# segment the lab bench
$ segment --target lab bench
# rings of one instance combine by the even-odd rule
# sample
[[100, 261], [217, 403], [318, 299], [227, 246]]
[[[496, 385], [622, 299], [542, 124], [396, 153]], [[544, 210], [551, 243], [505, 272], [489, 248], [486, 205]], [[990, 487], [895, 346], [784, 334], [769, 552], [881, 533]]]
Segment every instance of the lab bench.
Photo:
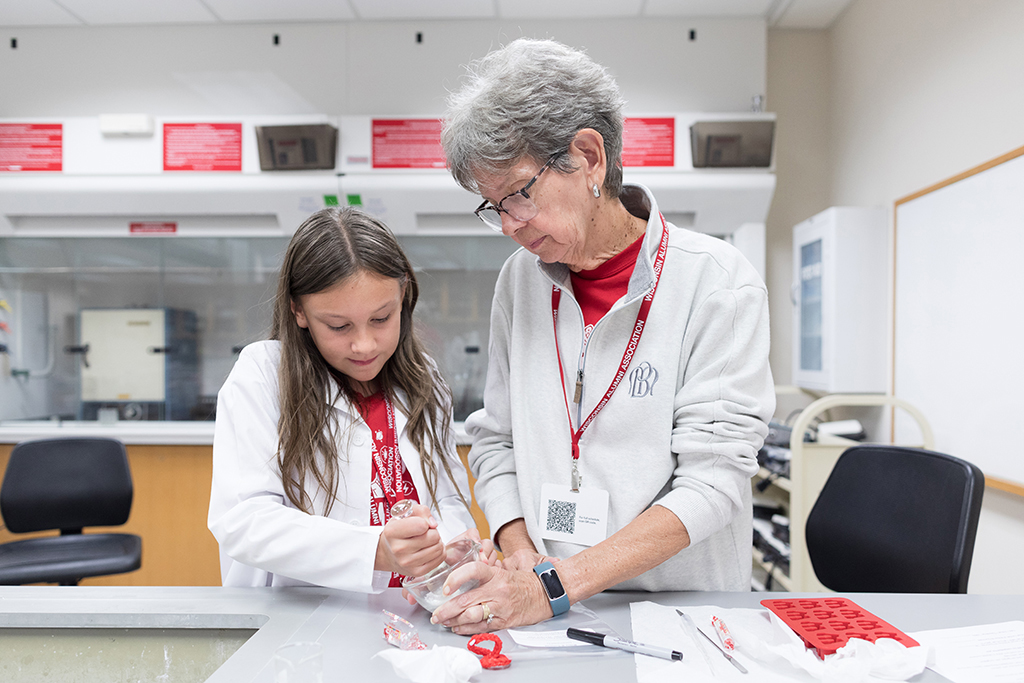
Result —
[[[397, 588], [373, 596], [318, 588], [89, 587], [0, 587], [0, 635], [36, 629], [68, 639], [65, 651], [72, 656], [61, 676], [58, 661], [48, 661], [52, 673], [66, 679], [80, 671], [82, 658], [76, 660], [75, 642], [87, 630], [108, 630], [107, 680], [118, 680], [119, 666], [134, 667], [135, 678], [154, 679], [141, 670], [145, 653], [131, 651], [133, 636], [159, 630], [153, 637], [166, 645], [160, 649], [160, 673], [181, 681], [270, 683], [274, 678], [272, 658], [277, 647], [290, 642], [317, 641], [324, 645], [324, 682], [399, 680], [389, 663], [373, 654], [391, 647], [383, 640], [383, 609], [411, 620], [426, 644], [466, 648], [467, 639], [429, 623], [429, 613], [406, 602]], [[995, 623], [1018, 619], [1024, 611], [1024, 596], [907, 594], [863, 594], [849, 596], [860, 606], [905, 632]], [[614, 651], [596, 656], [566, 656], [514, 660], [509, 670], [479, 676], [509, 683], [543, 680], [636, 681], [634, 656]], [[760, 599], [778, 597], [778, 593], [630, 592], [604, 592], [583, 602], [622, 637], [631, 638], [630, 602], [648, 601], [679, 607], [709, 605], [731, 608], [760, 608]], [[201, 671], [202, 661], [193, 653], [177, 651], [172, 645], [190, 630], [221, 641], [234, 640], [234, 652], [208, 647], [211, 662]], [[946, 680], [928, 669], [912, 680], [918, 683]], [[34, 678], [10, 678], [13, 683]], [[4, 646], [10, 647], [10, 638], [2, 638]]]

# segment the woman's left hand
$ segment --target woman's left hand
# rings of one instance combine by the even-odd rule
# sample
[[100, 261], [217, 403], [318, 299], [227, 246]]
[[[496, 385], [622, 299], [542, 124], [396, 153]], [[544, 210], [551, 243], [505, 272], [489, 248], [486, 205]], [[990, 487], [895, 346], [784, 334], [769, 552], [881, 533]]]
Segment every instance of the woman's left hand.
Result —
[[478, 560], [489, 565], [495, 565], [497, 562], [497, 552], [491, 539], [481, 539], [478, 529], [472, 528], [453, 538], [451, 542], [463, 539], [468, 539], [476, 542], [480, 544], [481, 548]]
[[483, 539], [481, 543], [480, 560], [490, 566], [494, 566], [498, 564], [497, 552], [491, 539]]
[[548, 599], [538, 578], [532, 570], [510, 570], [477, 561], [459, 568], [451, 575], [446, 583], [446, 588], [455, 589], [467, 580], [476, 579], [481, 583], [478, 587], [446, 602], [434, 611], [431, 621], [449, 627], [453, 632], [463, 635], [468, 635], [537, 623], [551, 617], [552, 613]]

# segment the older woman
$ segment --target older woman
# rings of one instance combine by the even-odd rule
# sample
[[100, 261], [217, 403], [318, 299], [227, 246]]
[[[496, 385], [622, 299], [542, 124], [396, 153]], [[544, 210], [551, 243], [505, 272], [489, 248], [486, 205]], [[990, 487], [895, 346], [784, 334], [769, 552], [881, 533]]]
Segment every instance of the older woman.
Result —
[[501, 269], [492, 306], [488, 373], [483, 407], [465, 424], [474, 441], [468, 460], [477, 479], [475, 494], [505, 558], [501, 567], [471, 564], [450, 579], [451, 586], [473, 576], [482, 584], [437, 609], [432, 619], [465, 634], [535, 623], [566, 611], [570, 604], [609, 588], [652, 590], [749, 590], [751, 567], [751, 478], [775, 403], [768, 361], [769, 331], [766, 289], [753, 268], [726, 242], [667, 224], [648, 189], [621, 184], [622, 102], [615, 80], [584, 54], [555, 42], [520, 39], [472, 64], [467, 84], [451, 96], [442, 139], [451, 172], [462, 186], [483, 196], [477, 216], [522, 246]]

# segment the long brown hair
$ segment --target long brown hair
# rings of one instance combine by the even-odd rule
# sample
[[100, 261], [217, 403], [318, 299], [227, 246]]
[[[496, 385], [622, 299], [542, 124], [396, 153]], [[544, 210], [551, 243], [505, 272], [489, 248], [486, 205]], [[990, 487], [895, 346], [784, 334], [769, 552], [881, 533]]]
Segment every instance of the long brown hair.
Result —
[[312, 497], [304, 485], [310, 479], [329, 496], [323, 514], [328, 515], [337, 495], [341, 459], [348, 457], [338, 449], [339, 426], [332, 404], [343, 395], [353, 402], [355, 392], [341, 374], [324, 360], [309, 331], [297, 324], [290, 304], [301, 296], [321, 292], [363, 271], [394, 279], [404, 286], [399, 343], [394, 354], [387, 360], [376, 379], [382, 392], [408, 417], [407, 436], [420, 454], [421, 467], [431, 500], [437, 508], [438, 463], [455, 486], [463, 503], [469, 506], [456, 483], [446, 453], [452, 437], [450, 427], [451, 391], [427, 356], [414, 331], [412, 315], [418, 298], [418, 287], [412, 267], [391, 231], [382, 222], [353, 207], [322, 209], [303, 222], [290, 241], [279, 276], [271, 338], [281, 342], [279, 386], [281, 412], [278, 427], [279, 441], [277, 459], [286, 495], [294, 506], [313, 515]]

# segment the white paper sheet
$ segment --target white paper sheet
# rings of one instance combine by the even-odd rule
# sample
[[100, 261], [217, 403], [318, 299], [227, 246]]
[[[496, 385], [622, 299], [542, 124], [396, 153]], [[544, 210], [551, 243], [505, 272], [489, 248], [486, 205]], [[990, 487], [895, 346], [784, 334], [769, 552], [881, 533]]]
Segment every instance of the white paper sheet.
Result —
[[[743, 675], [698, 635], [690, 633], [673, 607], [666, 607], [649, 602], [631, 603], [633, 639], [639, 642], [667, 647], [683, 652], [684, 658], [680, 663], [636, 655], [637, 679], [640, 683], [677, 683], [682, 680], [692, 683], [717, 683], [723, 681], [738, 683], [792, 683], [796, 681], [812, 682], [815, 678], [803, 672], [787, 666], [784, 676], [768, 670], [749, 657], [743, 643], [737, 640], [737, 649], [732, 653], [752, 674]], [[723, 618], [734, 634], [746, 623], [751, 631], [758, 630], [760, 637], [770, 638], [771, 623], [766, 610], [744, 609], [727, 609], [711, 606], [689, 606], [679, 608], [691, 616], [698, 626], [710, 626], [712, 614]]]
[[535, 631], [517, 630], [509, 629], [507, 632], [517, 644], [526, 647], [536, 647], [540, 648], [557, 647], [569, 647], [586, 646], [587, 643], [568, 638], [566, 634], [566, 630], [550, 631]]
[[920, 643], [932, 646], [934, 663], [928, 667], [955, 683], [1019, 683], [1024, 682], [1024, 620], [986, 625], [924, 631], [908, 634]]

